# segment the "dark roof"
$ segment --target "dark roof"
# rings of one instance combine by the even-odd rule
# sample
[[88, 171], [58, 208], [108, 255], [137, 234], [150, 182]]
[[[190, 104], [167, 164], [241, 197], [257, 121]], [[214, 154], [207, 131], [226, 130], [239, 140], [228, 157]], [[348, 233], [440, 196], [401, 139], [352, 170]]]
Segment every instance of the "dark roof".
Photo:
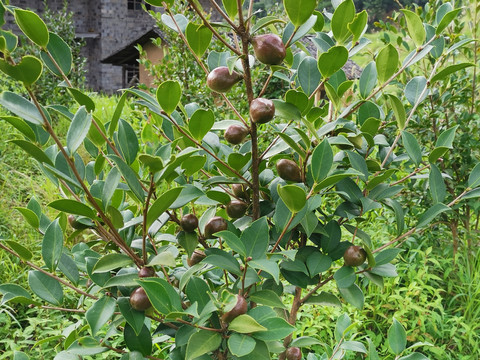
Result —
[[143, 35], [130, 43], [109, 56], [101, 60], [101, 63], [116, 65], [135, 64], [137, 59], [139, 58], [139, 53], [135, 46], [142, 45], [151, 41], [151, 39], [160, 37], [162, 40], [166, 41], [164, 34], [157, 28], [152, 28], [152, 29], [143, 34]]

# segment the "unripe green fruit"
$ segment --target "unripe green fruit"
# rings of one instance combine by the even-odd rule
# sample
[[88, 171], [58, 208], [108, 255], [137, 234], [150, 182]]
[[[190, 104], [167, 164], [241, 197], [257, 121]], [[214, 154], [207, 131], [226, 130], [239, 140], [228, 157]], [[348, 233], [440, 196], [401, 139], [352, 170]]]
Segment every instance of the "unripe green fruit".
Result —
[[187, 264], [191, 267], [203, 260], [206, 256], [204, 252], [199, 250], [195, 250], [191, 256], [191, 257], [187, 259]]
[[237, 317], [246, 313], [248, 309], [248, 305], [246, 300], [243, 296], [237, 295], [237, 301], [234, 307], [229, 311], [223, 314], [222, 317], [223, 322], [229, 323], [235, 319]]
[[153, 267], [150, 267], [146, 266], [144, 267], [143, 267], [139, 270], [138, 275], [141, 278], [151, 277], [155, 277], [156, 275], [156, 273]]
[[276, 163], [276, 167], [278, 175], [283, 179], [287, 181], [300, 182], [301, 182], [301, 175], [299, 166], [293, 161], [291, 160], [285, 159], [281, 159]]
[[273, 101], [268, 99], [262, 98], [257, 98], [252, 101], [250, 105], [250, 116], [253, 122], [257, 124], [263, 124], [268, 122], [272, 120], [275, 114], [275, 107]]
[[182, 218], [181, 217], [180, 224], [182, 228], [185, 232], [194, 232], [195, 230], [198, 226], [198, 218], [193, 214], [186, 214]]
[[367, 256], [366, 252], [362, 247], [353, 245], [348, 248], [347, 249], [344, 254], [344, 264], [348, 266], [359, 266], [363, 264], [366, 260]]
[[287, 360], [301, 360], [302, 358], [302, 353], [300, 348], [296, 347], [289, 347], [286, 351], [286, 356]]
[[208, 240], [208, 238], [212, 238], [214, 233], [225, 230], [227, 230], [228, 226], [227, 222], [224, 218], [217, 216], [212, 218], [207, 222], [207, 223], [205, 227], [205, 236]]
[[151, 307], [151, 305], [150, 301], [144, 290], [141, 286], [131, 293], [130, 297], [130, 303], [133, 309], [140, 311], [144, 311], [149, 308]]
[[283, 43], [281, 38], [277, 35], [273, 34], [265, 34], [261, 35], [255, 36], [252, 40], [253, 47], [256, 58], [261, 62], [268, 65], [277, 65], [281, 64], [286, 55], [286, 49]]
[[241, 217], [245, 214], [248, 207], [248, 206], [245, 202], [238, 200], [232, 200], [226, 207], [226, 211], [229, 217], [236, 219]]
[[207, 77], [207, 86], [212, 90], [216, 92], [223, 93], [227, 92], [237, 83], [242, 79], [242, 75], [234, 71], [230, 74], [228, 67], [224, 66], [216, 68], [209, 73]]
[[244, 140], [248, 133], [248, 131], [245, 127], [238, 125], [230, 125], [226, 130], [224, 134], [224, 138], [231, 144], [235, 145], [239, 144]]

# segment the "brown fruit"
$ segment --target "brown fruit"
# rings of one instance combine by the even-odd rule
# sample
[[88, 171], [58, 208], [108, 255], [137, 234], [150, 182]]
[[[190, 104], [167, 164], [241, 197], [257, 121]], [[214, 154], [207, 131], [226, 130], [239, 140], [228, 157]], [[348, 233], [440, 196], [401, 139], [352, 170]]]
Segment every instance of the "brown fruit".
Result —
[[68, 218], [68, 222], [73, 229], [78, 230], [83, 230], [88, 228], [91, 226], [88, 226], [88, 225], [78, 221], [77, 217], [75, 215], [69, 214], [67, 220]]
[[193, 214], [186, 214], [182, 218], [181, 217], [180, 224], [182, 228], [185, 232], [194, 232], [195, 230], [198, 226], [198, 218]]
[[300, 169], [299, 167], [294, 161], [286, 159], [280, 159], [276, 164], [276, 168], [279, 176], [286, 181], [301, 182], [301, 178]]
[[227, 230], [228, 225], [226, 220], [221, 217], [218, 216], [211, 218], [207, 223], [205, 227], [205, 235], [206, 239], [214, 237], [212, 235], [217, 232], [225, 230]]
[[344, 257], [344, 264], [348, 266], [360, 266], [366, 261], [367, 255], [366, 251], [361, 247], [352, 245], [346, 250], [343, 257]]
[[212, 90], [216, 92], [222, 93], [227, 92], [237, 83], [242, 79], [242, 75], [234, 71], [230, 74], [228, 67], [224, 66], [220, 66], [222, 67], [218, 67], [211, 71], [207, 77], [207, 86]]
[[226, 207], [226, 211], [229, 217], [234, 218], [239, 218], [245, 215], [248, 206], [245, 202], [238, 200], [232, 200]]
[[281, 64], [286, 55], [286, 49], [281, 39], [278, 35], [272, 34], [265, 34], [263, 35], [255, 36], [252, 40], [253, 47], [256, 58], [261, 62], [268, 65], [277, 65]]
[[250, 105], [250, 116], [253, 122], [259, 124], [263, 124], [268, 122], [272, 120], [275, 114], [275, 107], [273, 101], [268, 99], [262, 98], [257, 98], [252, 101]]
[[156, 273], [153, 267], [149, 267], [145, 266], [146, 267], [142, 267], [138, 273], [139, 278], [154, 277], [156, 276]]
[[203, 260], [206, 256], [204, 252], [199, 250], [195, 250], [191, 256], [191, 257], [187, 259], [187, 264], [191, 267], [196, 264]]
[[231, 310], [227, 312], [222, 315], [222, 320], [227, 323], [229, 323], [238, 316], [246, 313], [248, 309], [248, 305], [247, 302], [244, 297], [237, 294], [237, 301], [235, 305]]
[[241, 143], [247, 135], [248, 134], [248, 130], [244, 127], [239, 125], [230, 125], [226, 130], [224, 134], [224, 138], [231, 144], [236, 145]]
[[235, 196], [245, 199], [248, 199], [249, 197], [249, 192], [248, 187], [244, 184], [233, 184], [232, 187], [233, 192]]
[[287, 360], [301, 360], [302, 358], [302, 353], [299, 347], [289, 347], [286, 351], [286, 356]]
[[151, 307], [151, 305], [150, 301], [147, 296], [144, 289], [140, 287], [135, 290], [134, 290], [130, 296], [130, 303], [132, 307], [136, 310], [140, 311], [144, 311], [149, 308]]

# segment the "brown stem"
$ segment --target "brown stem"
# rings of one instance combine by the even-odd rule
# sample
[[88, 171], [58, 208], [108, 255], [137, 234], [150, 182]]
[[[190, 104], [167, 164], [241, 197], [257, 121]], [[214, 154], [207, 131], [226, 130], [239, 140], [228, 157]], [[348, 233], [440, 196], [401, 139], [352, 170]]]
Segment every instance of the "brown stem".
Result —
[[68, 312], [79, 313], [85, 313], [86, 311], [87, 310], [79, 309], [74, 309], [58, 307], [49, 306], [41, 305], [40, 308], [50, 310], [55, 310]]
[[292, 214], [291, 218], [290, 219], [283, 230], [273, 247], [271, 251], [269, 252], [274, 253], [279, 244], [282, 239], [286, 233], [288, 228], [292, 222], [296, 214]]
[[[271, 148], [280, 140], [280, 136], [276, 135], [278, 136], [271, 142], [267, 148], [261, 155], [259, 159], [259, 161], [261, 161]], [[293, 122], [295, 120], [290, 120], [280, 133], [284, 133]]]
[[150, 200], [155, 188], [154, 176], [153, 173], [150, 173], [150, 177], [151, 179], [147, 197], [144, 208], [143, 214], [142, 235], [142, 249], [143, 263], [146, 264], [147, 262], [146, 239], [147, 237], [147, 220], [146, 222], [148, 212], [149, 204]]
[[273, 77], [273, 72], [272, 70], [265, 82], [263, 87], [258, 95], [259, 98], [263, 96], [265, 93], [270, 82]]
[[399, 180], [395, 182], [390, 184], [390, 186], [393, 186], [401, 183], [405, 181], [416, 174], [426, 169], [430, 168], [430, 164], [429, 164], [425, 166], [424, 167], [415, 169], [413, 172]]
[[231, 21], [229, 17], [221, 8], [216, 2], [215, 0], [209, 0], [212, 6], [214, 7], [236, 32], [238, 32], [238, 29], [236, 25], [233, 21]]
[[[294, 298], [290, 312], [288, 321], [291, 325], [295, 325], [295, 324], [297, 317], [298, 311], [302, 305], [301, 300], [301, 296], [302, 290], [298, 285], [295, 289], [295, 294]], [[283, 342], [284, 347], [287, 348], [290, 343], [292, 339], [292, 334], [291, 334], [285, 338]], [[284, 352], [280, 354], [279, 359], [280, 360], [285, 360], [286, 356], [286, 351], [284, 351]]]

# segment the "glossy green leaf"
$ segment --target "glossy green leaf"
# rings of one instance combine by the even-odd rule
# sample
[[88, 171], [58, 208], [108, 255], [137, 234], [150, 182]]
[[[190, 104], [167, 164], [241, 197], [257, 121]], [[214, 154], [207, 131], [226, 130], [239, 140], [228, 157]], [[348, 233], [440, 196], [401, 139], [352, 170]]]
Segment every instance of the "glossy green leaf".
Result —
[[359, 13], [358, 14], [357, 13], [351, 23], [347, 24], [348, 28], [353, 35], [352, 42], [353, 44], [357, 43], [357, 42], [366, 29], [367, 24], [368, 20], [368, 15], [365, 9]]
[[[169, 14], [162, 14], [161, 19], [163, 23], [164, 24], [168, 27], [174, 31], [178, 33], [177, 25], [180, 30], [183, 33], [185, 33], [186, 28], [188, 24], [188, 19], [182, 14], [175, 14], [174, 16], [175, 22], [172, 19]], [[176, 22], [177, 26], [175, 23]]]
[[480, 183], [480, 163], [477, 163], [470, 173], [468, 180], [468, 186], [469, 188], [473, 188], [477, 187]]
[[86, 110], [89, 112], [93, 112], [95, 109], [95, 104], [93, 100], [87, 95], [78, 89], [69, 87], [68, 90], [77, 103], [81, 106], [85, 106]]
[[268, 329], [261, 325], [253, 318], [250, 315], [245, 314], [237, 316], [229, 325], [229, 330], [239, 333], [252, 333], [260, 331], [265, 331]]
[[47, 27], [43, 21], [38, 15], [31, 11], [18, 8], [16, 8], [14, 13], [15, 17], [15, 21], [25, 35], [33, 42], [43, 48], [47, 47], [49, 40], [49, 33]]
[[123, 176], [129, 187], [132, 191], [135, 196], [141, 203], [145, 203], [145, 194], [143, 189], [134, 171], [119, 157], [115, 155], [109, 155], [108, 157], [114, 161]]
[[36, 137], [35, 133], [32, 129], [24, 120], [14, 116], [0, 116], [0, 118], [6, 121], [16, 128], [18, 130], [26, 137], [29, 139], [27, 140], [35, 141]]
[[312, 172], [312, 176], [315, 182], [319, 183], [326, 178], [333, 164], [333, 152], [331, 147], [327, 139], [324, 139], [321, 143], [316, 146], [312, 154], [311, 167]]
[[144, 325], [138, 335], [128, 322], [126, 322], [124, 330], [124, 337], [125, 343], [127, 347], [130, 351], [137, 351], [141, 353], [144, 357], [148, 356], [152, 353], [152, 349], [153, 345], [151, 334], [148, 328]]
[[369, 174], [369, 172], [367, 164], [364, 157], [361, 155], [355, 152], [351, 151], [344, 151], [347, 153], [350, 163], [353, 168], [363, 174], [361, 175], [363, 176], [358, 176], [365, 182], [367, 182]]
[[277, 191], [280, 197], [283, 201], [289, 210], [293, 213], [298, 213], [305, 206], [306, 202], [306, 195], [305, 191], [301, 188], [295, 185], [286, 185], [282, 187], [278, 183]]
[[[41, 57], [44, 63], [51, 72], [57, 76], [62, 77], [62, 73], [67, 76], [70, 72], [72, 67], [72, 53], [70, 48], [68, 45], [61, 37], [54, 33], [50, 32], [49, 35], [49, 41], [47, 47], [48, 53], [43, 51], [40, 54]], [[51, 56], [53, 60], [49, 57]], [[60, 69], [59, 71], [58, 66]]]
[[192, 135], [196, 140], [201, 141], [208, 132], [212, 127], [214, 123], [214, 113], [210, 110], [198, 109], [192, 116], [189, 122], [189, 129]]
[[25, 55], [17, 64], [13, 65], [7, 62], [6, 60], [0, 59], [0, 71], [8, 75], [14, 79], [23, 83], [27, 88], [33, 84], [38, 80], [42, 73], [43, 69], [43, 65], [37, 57], [29, 55]]
[[77, 265], [73, 259], [68, 255], [64, 252], [61, 256], [58, 265], [58, 269], [75, 285], [77, 285], [79, 281], [80, 277], [80, 276]]
[[222, 340], [222, 336], [218, 332], [214, 332], [205, 330], [200, 330], [193, 334], [190, 338], [187, 345], [185, 357], [185, 360], [192, 360], [217, 349], [221, 344]]
[[359, 309], [362, 309], [364, 304], [364, 296], [362, 290], [355, 284], [354, 284], [349, 287], [341, 288], [339, 288], [339, 292], [348, 303]]
[[133, 261], [128, 255], [120, 253], [114, 253], [105, 255], [99, 259], [93, 268], [93, 273], [105, 273], [115, 269], [124, 267], [129, 265], [133, 263]]
[[405, 87], [405, 96], [411, 105], [413, 106], [417, 103], [421, 102], [426, 98], [427, 94], [427, 79], [422, 76], [418, 76], [413, 78], [409, 81]]
[[92, 305], [86, 312], [85, 317], [90, 327], [92, 335], [95, 336], [100, 329], [108, 322], [114, 313], [116, 306], [116, 302], [114, 298], [106, 296], [103, 296]]
[[275, 108], [275, 115], [282, 118], [290, 120], [300, 120], [302, 116], [300, 110], [294, 105], [290, 103], [275, 99], [271, 101], [273, 101]]
[[256, 338], [266, 341], [280, 340], [290, 335], [295, 329], [295, 327], [288, 323], [285, 319], [278, 317], [274, 317], [261, 321], [261, 325], [267, 328], [267, 331], [256, 332], [252, 335]]
[[156, 93], [156, 97], [161, 107], [168, 115], [172, 114], [175, 110], [181, 98], [182, 90], [179, 82], [171, 80], [167, 80], [158, 86]]
[[354, 19], [355, 15], [355, 6], [353, 0], [346, 0], [339, 4], [335, 11], [331, 20], [331, 28], [334, 36], [338, 43], [342, 43], [347, 40], [351, 33], [348, 26]]
[[354, 270], [352, 267], [348, 266], [343, 266], [335, 272], [334, 277], [335, 280], [339, 288], [347, 288], [353, 285], [356, 279], [356, 275]]
[[140, 284], [144, 289], [152, 305], [156, 310], [165, 315], [173, 311], [181, 311], [182, 309], [180, 298], [178, 294], [175, 290], [169, 283], [162, 279], [156, 278], [150, 278], [147, 280], [145, 279], [140, 282]]
[[375, 61], [376, 65], [378, 79], [380, 83], [384, 83], [394, 74], [398, 67], [399, 56], [398, 52], [392, 44], [388, 44], [383, 48], [380, 51], [377, 56]]
[[68, 130], [66, 140], [67, 138], [67, 147], [71, 155], [75, 154], [74, 153], [83, 142], [88, 133], [92, 120], [91, 114], [87, 113], [87, 112], [84, 106], [82, 106], [78, 110], [73, 119]]
[[314, 0], [283, 0], [285, 10], [290, 20], [293, 24], [297, 28], [308, 20], [313, 13], [318, 2]]
[[86, 205], [82, 203], [75, 200], [69, 199], [60, 199], [52, 202], [48, 204], [48, 206], [57, 210], [65, 212], [70, 214], [74, 214], [83, 216], [87, 217], [91, 219], [96, 219], [96, 212]]
[[228, 340], [228, 347], [231, 353], [235, 356], [240, 357], [245, 356], [251, 353], [254, 349], [256, 345], [256, 341], [251, 336], [235, 333], [233, 333]]
[[63, 246], [63, 233], [59, 223], [59, 219], [57, 218], [49, 225], [45, 232], [42, 243], [42, 257], [47, 267], [50, 271], [54, 272], [57, 267], [59, 261], [62, 254]]
[[184, 187], [177, 187], [169, 190], [164, 193], [154, 201], [149, 208], [147, 215], [147, 229], [151, 226], [155, 220], [171, 206], [179, 196]]
[[266, 217], [262, 217], [252, 223], [243, 231], [240, 239], [245, 246], [246, 252], [246, 256], [255, 259], [263, 258], [268, 247], [269, 239], [269, 229]]
[[238, 13], [238, 9], [237, 2], [236, 0], [222, 0], [222, 3], [225, 10], [228, 15], [232, 20], [235, 19], [235, 18]]
[[421, 215], [420, 215], [418, 224], [417, 224], [416, 228], [420, 229], [426, 226], [436, 217], [443, 212], [451, 210], [451, 208], [446, 205], [442, 203], [437, 203], [428, 209]]
[[145, 318], [145, 313], [141, 311], [138, 311], [132, 308], [128, 297], [119, 297], [117, 300], [117, 304], [120, 311], [123, 316], [127, 322], [133, 329], [136, 335], [139, 335], [143, 327]]
[[368, 97], [375, 87], [377, 82], [377, 71], [375, 62], [371, 61], [363, 70], [359, 80], [359, 89], [361, 97], [364, 98]]
[[207, 257], [202, 261], [204, 262], [227, 271], [230, 273], [240, 276], [243, 274], [240, 270], [240, 265], [233, 255], [219, 249], [209, 249], [206, 251]]
[[233, 233], [229, 231], [222, 231], [217, 233], [217, 236], [223, 239], [232, 250], [238, 253], [243, 256], [246, 256], [246, 250], [245, 246], [237, 236]]
[[446, 186], [441, 173], [437, 166], [431, 163], [430, 169], [429, 180], [429, 185], [430, 193], [432, 197], [434, 203], [440, 203], [444, 201], [446, 196]]
[[122, 96], [120, 98], [117, 103], [113, 116], [112, 116], [108, 130], [108, 134], [111, 138], [112, 137], [117, 128], [118, 122], [122, 113], [126, 100], [128, 92], [123, 92]]
[[249, 262], [250, 266], [255, 269], [263, 271], [271, 275], [276, 283], [279, 284], [280, 279], [279, 281], [280, 272], [278, 264], [275, 261], [266, 259], [256, 259], [258, 260], [253, 260]]
[[445, 14], [440, 21], [437, 26], [436, 35], [440, 35], [443, 30], [450, 24], [450, 22], [454, 20], [461, 11], [462, 9], [458, 8], [460, 9], [455, 9]]
[[30, 226], [31, 226], [35, 229], [38, 229], [40, 222], [38, 217], [36, 213], [33, 211], [27, 208], [19, 207], [14, 207], [14, 209], [20, 212]]
[[283, 303], [283, 302], [277, 294], [271, 290], [259, 290], [261, 291], [257, 291], [249, 296], [249, 300], [259, 304], [268, 306], [273, 307], [282, 308], [286, 308], [286, 307]]
[[320, 294], [311, 296], [307, 301], [306, 303], [310, 304], [326, 306], [334, 306], [341, 307], [342, 305], [340, 301], [335, 295], [321, 291]]
[[421, 162], [422, 158], [422, 154], [421, 149], [416, 139], [413, 135], [406, 131], [402, 131], [402, 141], [406, 151], [410, 158], [416, 165], [417, 167]]
[[63, 303], [63, 289], [58, 281], [43, 273], [39, 271], [35, 270], [31, 270], [28, 274], [28, 282], [31, 289], [34, 293], [42, 299], [54, 305], [59, 306]]
[[198, 57], [202, 57], [205, 52], [209, 46], [213, 35], [211, 31], [205, 26], [196, 24], [190, 22], [186, 28], [185, 35], [188, 43], [193, 51]]
[[110, 204], [112, 198], [117, 188], [121, 178], [121, 175], [119, 171], [116, 167], [113, 167], [108, 174], [106, 178], [105, 183], [102, 194], [102, 203], [104, 208], [107, 208]]
[[400, 130], [404, 130], [405, 127], [406, 115], [405, 109], [401, 101], [396, 96], [389, 94], [388, 97], [394, 113], [397, 123], [397, 125]]
[[18, 95], [12, 92], [6, 91], [0, 94], [0, 104], [13, 113], [23, 119], [33, 124], [42, 126], [44, 122], [42, 117], [40, 113], [33, 103]]
[[31, 142], [29, 141], [23, 140], [17, 139], [19, 140], [11, 140], [7, 142], [12, 143], [13, 143], [21, 148], [36, 160], [40, 163], [45, 163], [50, 165], [54, 165], [50, 159], [43, 151], [43, 150]]
[[[321, 54], [318, 58], [318, 67], [323, 77], [327, 78], [331, 76], [343, 67], [347, 61], [349, 56], [348, 51], [344, 46], [332, 46], [328, 51]], [[350, 2], [348, 0], [342, 4]]]
[[[240, 170], [248, 164], [251, 158], [251, 153], [244, 154], [236, 153], [231, 153], [228, 157], [227, 161], [230, 166], [236, 170], [240, 171]], [[208, 197], [208, 192], [207, 195]]]
[[308, 270], [311, 277], [328, 270], [331, 266], [333, 260], [328, 256], [317, 251], [311, 253], [307, 258], [306, 265]]
[[305, 93], [309, 96], [312, 94], [320, 83], [321, 79], [321, 75], [318, 69], [317, 65], [317, 61], [312, 57], [309, 56], [303, 59], [298, 68], [297, 74], [300, 85]]
[[402, 325], [394, 318], [391, 326], [388, 331], [388, 337], [387, 337], [390, 348], [394, 353], [395, 355], [399, 355], [405, 350], [407, 341], [406, 332]]
[[410, 36], [414, 42], [417, 47], [424, 43], [426, 37], [426, 33], [425, 28], [421, 19], [417, 14], [409, 10], [401, 9], [406, 19], [407, 27]]
[[474, 64], [472, 63], [459, 63], [461, 64], [456, 64], [448, 66], [447, 67], [443, 69], [432, 77], [431, 81], [432, 85], [434, 82], [446, 79], [447, 77], [455, 72], [459, 71], [466, 68], [474, 66]]
[[28, 261], [32, 259], [33, 255], [31, 251], [22, 245], [14, 241], [8, 240], [4, 240], [5, 243], [20, 256], [21, 259]]
[[137, 136], [133, 128], [126, 120], [120, 119], [118, 126], [117, 142], [117, 146], [121, 152], [123, 156], [124, 161], [130, 166], [136, 159], [139, 149], [139, 144]]

